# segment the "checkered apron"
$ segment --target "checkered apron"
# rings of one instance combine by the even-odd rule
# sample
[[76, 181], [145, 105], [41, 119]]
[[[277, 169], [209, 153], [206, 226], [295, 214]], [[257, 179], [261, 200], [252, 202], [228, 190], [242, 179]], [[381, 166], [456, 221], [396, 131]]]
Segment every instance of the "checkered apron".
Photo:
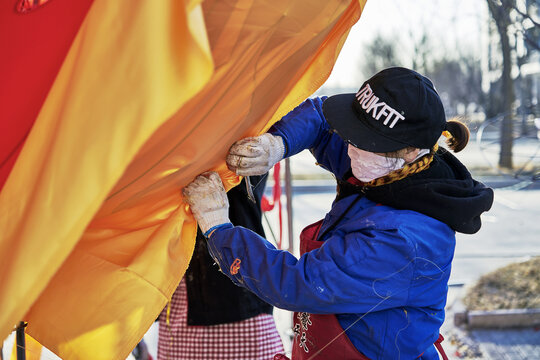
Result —
[[164, 309], [160, 317], [158, 348], [158, 360], [197, 359], [265, 360], [273, 358], [275, 354], [285, 352], [272, 315], [268, 314], [261, 314], [252, 318], [232, 323], [208, 326], [187, 326], [187, 292], [185, 282], [183, 278], [171, 300], [169, 312], [169, 320], [167, 324], [167, 308]]

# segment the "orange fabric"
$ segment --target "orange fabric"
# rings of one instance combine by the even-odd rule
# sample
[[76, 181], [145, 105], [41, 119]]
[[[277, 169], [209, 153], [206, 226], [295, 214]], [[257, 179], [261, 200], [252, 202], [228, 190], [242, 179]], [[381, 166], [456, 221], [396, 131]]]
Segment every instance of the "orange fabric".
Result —
[[209, 169], [218, 170], [228, 189], [239, 181], [237, 177], [226, 170], [223, 160], [230, 145], [239, 138], [260, 133], [321, 86], [328, 76], [351, 26], [358, 20], [365, 1], [312, 0], [308, 1], [275, 0], [271, 2], [249, 0], [223, 1], [217, 0], [181, 2], [175, 0], [129, 2], [94, 0], [0, 195], [0, 233], [6, 235], [0, 243], [2, 278], [0, 285], [0, 335], [7, 335], [13, 324], [22, 319], [29, 322], [28, 333], [64, 359], [124, 359], [146, 331], [169, 299], [186, 269], [193, 249], [196, 226], [181, 199], [180, 190], [198, 174]]
[[[146, 224], [133, 223], [129, 229], [121, 222], [109, 223], [110, 229], [92, 244], [102, 246], [96, 249], [74, 248], [78, 244], [87, 244], [93, 240], [91, 231], [83, 233], [131, 161], [150, 135], [209, 80], [214, 70], [200, 6], [176, 1], [145, 1], [125, 6], [126, 2], [100, 0], [93, 2], [79, 30], [19, 156], [0, 194], [1, 271], [0, 292], [0, 335], [6, 335], [15, 323], [24, 318], [29, 320], [28, 333], [49, 348], [67, 358], [90, 358], [98, 343], [103, 358], [122, 358], [151, 324], [168, 295], [160, 279], [154, 280], [152, 271], [159, 273], [166, 279], [186, 269], [193, 243], [194, 222], [182, 227], [185, 216], [178, 191], [174, 199], [175, 207], [164, 217], [147, 219]], [[53, 5], [56, 0], [52, 0], [35, 14]], [[127, 260], [120, 261], [117, 254], [126, 254]], [[187, 241], [179, 241], [182, 233]]]

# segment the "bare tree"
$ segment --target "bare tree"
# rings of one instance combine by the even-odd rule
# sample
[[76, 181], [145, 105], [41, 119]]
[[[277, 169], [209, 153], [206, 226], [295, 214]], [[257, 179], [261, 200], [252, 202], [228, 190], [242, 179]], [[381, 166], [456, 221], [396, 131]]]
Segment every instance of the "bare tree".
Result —
[[515, 99], [514, 89], [514, 85], [511, 73], [513, 62], [511, 53], [512, 49], [510, 45], [509, 28], [511, 24], [510, 12], [515, 6], [515, 0], [508, 1], [494, 0], [487, 0], [489, 11], [495, 23], [500, 40], [502, 56], [503, 60], [501, 81], [502, 80], [503, 109], [504, 116], [501, 127], [500, 142], [501, 147], [499, 158], [499, 166], [509, 168], [513, 168], [512, 156], [513, 134], [513, 126], [512, 119], [513, 107]]
[[[384, 68], [391, 66], [401, 66], [410, 67], [432, 79], [442, 99], [447, 115], [456, 115], [461, 107], [467, 108], [473, 103], [477, 110], [485, 108], [485, 95], [482, 90], [482, 76], [480, 64], [472, 55], [453, 49], [446, 49], [443, 43], [433, 41], [425, 30], [412, 44], [412, 51], [400, 51], [400, 33], [385, 37], [378, 35], [366, 46], [364, 51], [362, 71], [368, 77]], [[408, 37], [409, 41], [414, 37], [409, 32]]]
[[398, 56], [398, 52], [395, 39], [384, 37], [380, 34], [377, 34], [363, 52], [366, 54], [363, 58], [363, 62], [362, 71], [365, 77], [368, 78], [383, 69], [394, 66], [406, 66]]
[[[516, 30], [521, 35], [528, 46], [537, 51], [540, 51], [539, 33], [540, 29], [540, 24], [531, 13], [531, 10], [536, 9], [537, 12], [540, 5], [540, 1], [539, 3], [538, 0], [526, 0], [525, 5], [525, 9], [523, 10], [518, 7], [516, 3], [510, 3], [514, 11], [517, 13]], [[533, 26], [536, 31], [533, 32], [523, 25], [528, 22]]]
[[[540, 4], [537, 0], [487, 0], [489, 11], [498, 33], [502, 60], [502, 73], [500, 84], [492, 84], [492, 91], [499, 91], [502, 108], [499, 110], [504, 116], [502, 123], [500, 141], [501, 148], [499, 159], [499, 166], [509, 168], [513, 167], [512, 152], [515, 114], [514, 112], [516, 96], [515, 91], [519, 84], [521, 96], [520, 97], [522, 117], [521, 134], [526, 134], [527, 130], [525, 120], [528, 103], [527, 99], [532, 97], [526, 92], [531, 90], [530, 79], [524, 79], [520, 72], [517, 78], [513, 79], [511, 75], [511, 70], [515, 65], [519, 68], [529, 60], [532, 53], [540, 51], [540, 24], [534, 14], [538, 14], [538, 8]], [[520, 54], [516, 51], [519, 40], [523, 41], [526, 51]]]
[[471, 56], [464, 54], [458, 54], [454, 58], [447, 56], [442, 56], [438, 58], [432, 59], [431, 64], [426, 70], [426, 75], [432, 79], [443, 100], [448, 116], [462, 115], [462, 110], [480, 111], [484, 110], [485, 95], [482, 89], [482, 73], [480, 63]]

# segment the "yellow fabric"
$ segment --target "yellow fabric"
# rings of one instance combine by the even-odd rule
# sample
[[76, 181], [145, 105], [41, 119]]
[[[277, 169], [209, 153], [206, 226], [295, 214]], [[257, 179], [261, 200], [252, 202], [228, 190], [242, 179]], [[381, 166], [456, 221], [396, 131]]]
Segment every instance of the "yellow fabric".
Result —
[[[27, 334], [25, 334], [25, 348], [26, 360], [41, 360], [42, 350], [43, 350], [41, 344]], [[14, 342], [11, 355], [9, 360], [17, 360], [17, 344], [15, 340]]]
[[23, 319], [29, 322], [28, 333], [64, 359], [125, 359], [166, 304], [184, 273], [193, 250], [196, 226], [181, 199], [180, 190], [198, 174], [209, 169], [218, 170], [228, 189], [237, 183], [237, 177], [226, 170], [223, 160], [230, 145], [239, 138], [260, 133], [319, 87], [328, 76], [350, 28], [359, 17], [366, 0], [256, 1], [252, 0], [189, 2], [171, 0], [130, 2], [95, 0], [74, 42], [18, 159], [0, 195], [0, 233], [4, 236], [0, 244], [0, 335], [6, 336], [16, 322]]

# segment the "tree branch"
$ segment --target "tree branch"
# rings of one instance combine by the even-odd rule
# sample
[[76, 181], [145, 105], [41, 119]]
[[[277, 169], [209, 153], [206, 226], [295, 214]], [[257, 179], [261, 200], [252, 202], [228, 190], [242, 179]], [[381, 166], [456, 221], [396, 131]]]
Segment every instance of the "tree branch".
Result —
[[516, 3], [510, 3], [506, 0], [502, 0], [503, 3], [506, 3], [506, 5], [514, 10], [524, 18], [528, 19], [532, 22], [535, 27], [540, 27], [540, 23], [536, 22], [528, 12], [528, 9], [524, 12], [518, 8]]
[[540, 51], [540, 47], [534, 40], [534, 39], [529, 36], [525, 31], [521, 30], [520, 32], [521, 32], [524, 39], [530, 46], [534, 48], [538, 51]]

